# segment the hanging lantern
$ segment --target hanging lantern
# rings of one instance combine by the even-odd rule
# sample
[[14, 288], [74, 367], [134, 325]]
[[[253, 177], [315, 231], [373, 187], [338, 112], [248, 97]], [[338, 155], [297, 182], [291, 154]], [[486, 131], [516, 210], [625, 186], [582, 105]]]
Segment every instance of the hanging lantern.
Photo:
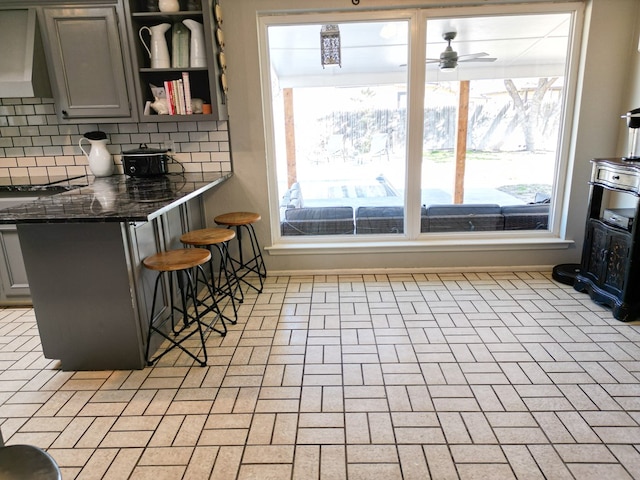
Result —
[[323, 68], [328, 65], [337, 65], [341, 67], [341, 55], [340, 34], [338, 25], [323, 25], [320, 33], [321, 47], [321, 61]]

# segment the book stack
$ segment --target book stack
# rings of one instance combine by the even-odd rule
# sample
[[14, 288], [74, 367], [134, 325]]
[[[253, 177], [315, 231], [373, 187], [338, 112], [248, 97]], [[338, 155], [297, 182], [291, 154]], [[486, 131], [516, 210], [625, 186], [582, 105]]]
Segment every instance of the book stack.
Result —
[[190, 81], [188, 72], [183, 72], [181, 79], [164, 81], [165, 92], [169, 114], [170, 115], [188, 115], [192, 114]]

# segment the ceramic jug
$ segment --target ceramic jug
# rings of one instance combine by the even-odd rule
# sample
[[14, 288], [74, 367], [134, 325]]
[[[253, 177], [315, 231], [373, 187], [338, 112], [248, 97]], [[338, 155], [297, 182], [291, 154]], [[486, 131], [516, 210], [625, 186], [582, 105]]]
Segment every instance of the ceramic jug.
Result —
[[[168, 22], [150, 27], [144, 26], [139, 29], [139, 36], [151, 60], [151, 68], [170, 68], [170, 58], [165, 33], [172, 27]], [[150, 38], [150, 46], [148, 46], [141, 33], [145, 30], [149, 31]]]
[[[103, 177], [110, 176], [113, 172], [114, 166], [112, 157], [106, 146], [107, 142], [106, 134], [102, 132], [97, 131], [95, 132], [88, 132], [79, 140], [79, 147], [88, 159], [90, 169], [92, 174], [97, 177]], [[90, 152], [87, 152], [83, 147], [83, 141], [87, 142], [91, 145]]]
[[203, 25], [191, 19], [187, 19], [182, 22], [191, 31], [190, 48], [190, 67], [206, 67], [207, 65], [205, 48], [204, 37], [204, 32]]

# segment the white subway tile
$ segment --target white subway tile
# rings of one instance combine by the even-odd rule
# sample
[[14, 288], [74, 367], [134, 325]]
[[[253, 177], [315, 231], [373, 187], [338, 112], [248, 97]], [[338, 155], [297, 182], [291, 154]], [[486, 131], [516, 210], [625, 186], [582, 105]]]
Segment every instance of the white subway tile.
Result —
[[5, 151], [7, 156], [12, 157], [16, 157], [20, 156], [21, 157], [25, 155], [24, 149], [20, 147], [12, 147], [10, 148], [6, 148]]
[[188, 171], [218, 171], [230, 168], [229, 141], [226, 121], [153, 122], [136, 124], [60, 124], [55, 112], [53, 99], [0, 99], [0, 176], [17, 175], [27, 169], [32, 176], [72, 174], [77, 175], [88, 173], [87, 158], [80, 152], [78, 141], [85, 132], [98, 130], [103, 131], [109, 136], [108, 150], [113, 153], [118, 172], [122, 173], [121, 152], [145, 143], [153, 147], [160, 147], [165, 140], [172, 140], [174, 144], [173, 156], [184, 168]]
[[[8, 124], [11, 126], [21, 126], [28, 125], [27, 117], [25, 116], [12, 116], [8, 117]], [[31, 118], [33, 117], [28, 117]]]
[[62, 148], [59, 146], [46, 146], [48, 147], [44, 147], [43, 151], [45, 155], [53, 156], [62, 155]]
[[17, 165], [17, 159], [18, 158], [6, 156], [8, 157], [0, 158], [0, 167], [7, 168], [16, 167]]
[[28, 167], [37, 167], [36, 161], [35, 157], [22, 157], [17, 159], [18, 161], [18, 166], [27, 168]]
[[18, 115], [24, 115], [26, 116], [35, 115], [35, 110], [33, 105], [20, 105], [15, 107], [16, 113]]
[[182, 122], [178, 124], [178, 131], [183, 132], [197, 131], [198, 129], [197, 122]]
[[158, 126], [158, 131], [161, 132], [170, 132], [168, 133], [174, 132], [178, 132], [178, 127], [176, 122], [167, 122], [165, 123], [159, 123]]
[[28, 171], [29, 172], [28, 168], [23, 168], [17, 167], [19, 168], [11, 168], [10, 171], [10, 176], [13, 177], [28, 177], [29, 175]]
[[26, 155], [36, 157], [41, 157], [44, 155], [43, 148], [40, 146], [34, 146], [32, 147], [25, 147], [24, 151]]
[[26, 127], [22, 127], [20, 128], [20, 132], [21, 136], [38, 136], [42, 134], [39, 127], [35, 126], [28, 126]]

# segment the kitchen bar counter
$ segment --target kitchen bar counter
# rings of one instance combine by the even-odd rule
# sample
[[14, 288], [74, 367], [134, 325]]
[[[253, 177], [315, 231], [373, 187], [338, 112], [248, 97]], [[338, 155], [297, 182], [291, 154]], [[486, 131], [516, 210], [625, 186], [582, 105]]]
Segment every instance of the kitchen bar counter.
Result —
[[200, 195], [231, 177], [232, 172], [213, 172], [211, 173], [195, 173], [171, 174], [154, 177], [135, 178], [123, 175], [114, 175], [107, 177], [80, 177], [52, 183], [28, 185], [15, 180], [11, 183], [0, 184], [0, 191], [44, 193], [53, 190], [60, 193], [40, 198], [36, 201], [26, 203], [0, 211], [0, 224], [41, 223], [110, 222], [130, 222], [149, 221], [191, 199]]
[[[184, 232], [208, 226], [201, 195], [230, 178], [230, 172], [200, 174], [190, 173], [144, 178], [132, 178], [120, 175], [99, 178], [83, 177], [52, 187], [63, 191], [0, 211], [0, 223], [16, 223], [44, 357], [59, 360], [62, 370], [122, 370], [139, 369], [145, 367], [146, 335], [152, 310], [153, 290], [156, 273], [141, 266], [143, 258], [161, 251], [183, 247], [179, 239]], [[156, 318], [166, 317], [169, 312], [169, 292], [165, 290], [153, 311]], [[160, 342], [152, 339], [150, 353], [157, 349]]]

